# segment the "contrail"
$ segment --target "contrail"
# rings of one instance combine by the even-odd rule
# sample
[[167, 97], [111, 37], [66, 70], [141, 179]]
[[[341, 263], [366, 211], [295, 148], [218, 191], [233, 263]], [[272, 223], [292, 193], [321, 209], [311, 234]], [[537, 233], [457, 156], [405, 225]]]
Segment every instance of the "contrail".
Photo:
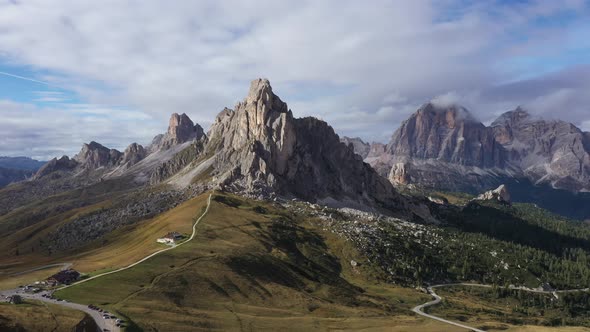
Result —
[[20, 80], [25, 80], [37, 83], [42, 84], [49, 86], [53, 86], [55, 85], [45, 82], [41, 81], [31, 78], [21, 76], [5, 72], [1, 71], [0, 72], [1, 75], [9, 76], [15, 78], [22, 79]]

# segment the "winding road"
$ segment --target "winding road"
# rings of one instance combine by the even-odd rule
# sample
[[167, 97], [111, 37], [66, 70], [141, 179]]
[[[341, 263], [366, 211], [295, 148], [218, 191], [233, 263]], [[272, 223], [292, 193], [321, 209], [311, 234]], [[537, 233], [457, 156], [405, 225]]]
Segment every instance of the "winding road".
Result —
[[[19, 295], [24, 298], [37, 300], [60, 305], [65, 307], [82, 311], [90, 315], [98, 325], [99, 331], [120, 331], [120, 328], [116, 326], [114, 319], [105, 319], [100, 312], [91, 309], [86, 305], [64, 301], [60, 301], [42, 296], [45, 294], [51, 295], [51, 292], [43, 292], [34, 294], [30, 294], [19, 288], [19, 289], [0, 291], [0, 296], [5, 297], [15, 295]], [[179, 244], [155, 252], [125, 267], [112, 271], [107, 272], [85, 279], [79, 281], [75, 283], [61, 287], [55, 290], [62, 290], [74, 286], [108, 275], [120, 272], [131, 268], [147, 260], [164, 252], [174, 249], [183, 245], [194, 239], [196, 232], [196, 227], [209, 211], [212, 195], [211, 193], [208, 198], [206, 208], [202, 215], [193, 224], [191, 236], [185, 241]], [[19, 273], [22, 274], [56, 266], [62, 266], [68, 269], [72, 264], [70, 263], [60, 263], [40, 267]]]
[[[442, 299], [434, 290], [434, 288], [450, 287], [455, 286], [482, 287], [480, 288], [492, 288], [493, 285], [469, 283], [451, 283], [449, 284], [441, 284], [430, 286], [427, 289], [428, 293], [434, 297], [434, 300], [417, 306], [412, 309], [413, 312], [419, 315], [435, 320], [466, 329], [477, 332], [486, 332], [483, 330], [439, 317], [425, 313], [423, 309], [440, 303]], [[548, 291], [532, 289], [520, 286], [514, 286], [510, 285], [509, 289], [526, 291], [534, 293], [551, 294], [557, 299], [559, 298], [558, 294], [561, 293], [584, 292], [590, 291], [590, 288]]]

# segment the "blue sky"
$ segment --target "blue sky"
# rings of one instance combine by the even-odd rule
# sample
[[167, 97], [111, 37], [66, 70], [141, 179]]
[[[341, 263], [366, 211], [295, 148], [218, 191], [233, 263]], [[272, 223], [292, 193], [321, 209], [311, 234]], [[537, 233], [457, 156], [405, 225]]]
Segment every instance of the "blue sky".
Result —
[[562, 118], [590, 131], [590, 38], [590, 1], [580, 0], [552, 1], [373, 1], [370, 6], [357, 1], [176, 1], [173, 5], [152, 1], [107, 1], [99, 3], [82, 1], [0, 1], [0, 117], [0, 155], [24, 155], [42, 159], [75, 154], [83, 143], [94, 140], [114, 148], [123, 149], [131, 143], [149, 144], [152, 137], [165, 130], [168, 118], [172, 112], [186, 113], [206, 129], [220, 109], [232, 106], [246, 95], [250, 79], [268, 77], [277, 94], [288, 103], [295, 116], [316, 116], [329, 122], [340, 135], [359, 136], [365, 140], [387, 141], [398, 125], [423, 103], [435, 98], [443, 98], [464, 105], [486, 124], [502, 113], [523, 104], [530, 112], [549, 118]]

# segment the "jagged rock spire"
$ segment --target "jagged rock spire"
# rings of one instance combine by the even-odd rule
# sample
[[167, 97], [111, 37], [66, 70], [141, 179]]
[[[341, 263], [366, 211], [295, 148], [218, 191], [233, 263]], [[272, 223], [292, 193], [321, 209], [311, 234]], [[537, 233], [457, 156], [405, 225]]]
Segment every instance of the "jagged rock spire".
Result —
[[169, 121], [169, 126], [166, 134], [162, 136], [157, 136], [154, 140], [153, 144], [156, 149], [168, 149], [173, 146], [197, 139], [199, 139], [204, 136], [204, 130], [199, 124], [195, 124], [185, 113], [179, 115], [178, 113], [173, 113]]

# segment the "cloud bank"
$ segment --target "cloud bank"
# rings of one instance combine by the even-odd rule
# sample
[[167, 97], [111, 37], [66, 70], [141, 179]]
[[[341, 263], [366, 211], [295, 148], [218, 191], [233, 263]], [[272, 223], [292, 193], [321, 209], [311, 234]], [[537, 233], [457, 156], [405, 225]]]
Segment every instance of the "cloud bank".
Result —
[[503, 112], [524, 104], [534, 112], [549, 116], [556, 115], [581, 126], [590, 123], [588, 86], [590, 45], [586, 37], [590, 27], [584, 20], [589, 14], [588, 1], [537, 2], [469, 1], [373, 1], [370, 5], [356, 1], [177, 1], [173, 3], [150, 1], [39, 1], [0, 2], [0, 60], [5, 65], [28, 69], [33, 78], [75, 93], [80, 100], [70, 104], [60, 96], [40, 95], [30, 102], [9, 100], [0, 103], [0, 116], [12, 124], [0, 123], [2, 138], [0, 154], [48, 157], [77, 151], [82, 142], [93, 139], [119, 149], [134, 141], [147, 143], [152, 136], [164, 130], [170, 113], [185, 112], [206, 128], [223, 107], [232, 106], [247, 94], [249, 81], [257, 77], [269, 77], [277, 94], [288, 103], [296, 116], [314, 115], [327, 121], [341, 134], [359, 136], [369, 140], [387, 140], [400, 123], [421, 104], [438, 96], [449, 96], [474, 112], [478, 118], [488, 122]]

